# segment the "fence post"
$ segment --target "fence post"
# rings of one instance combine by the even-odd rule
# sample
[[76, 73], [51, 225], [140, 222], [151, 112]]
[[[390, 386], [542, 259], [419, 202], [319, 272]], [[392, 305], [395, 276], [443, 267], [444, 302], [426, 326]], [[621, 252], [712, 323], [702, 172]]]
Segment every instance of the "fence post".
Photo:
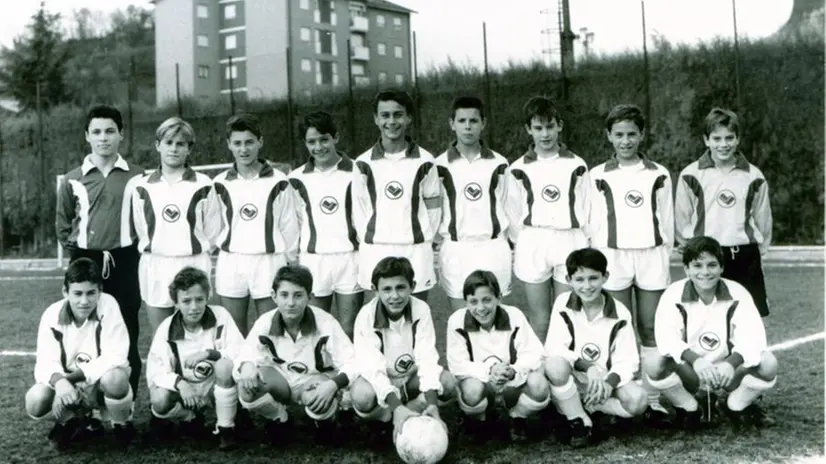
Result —
[[230, 114], [233, 115], [235, 114], [234, 83], [233, 68], [233, 59], [232, 55], [228, 55], [228, 60], [229, 87], [230, 110]]
[[176, 90], [177, 112], [177, 116], [182, 118], [182, 104], [180, 92], [180, 83], [179, 64], [175, 62], [175, 78]]
[[135, 63], [134, 54], [130, 58], [130, 64], [129, 73], [127, 81], [127, 125], [128, 147], [127, 155], [131, 161], [135, 161], [132, 157], [133, 153], [134, 138], [133, 121], [133, 107], [132, 105], [134, 97], [134, 85]]
[[[41, 246], [45, 245], [48, 233], [43, 220], [47, 217], [48, 203], [48, 193], [46, 177], [46, 162], [43, 147], [44, 139], [43, 122], [42, 97], [42, 82], [38, 80], [36, 83], [36, 106], [38, 125], [38, 155], [40, 162], [40, 220], [38, 225], [41, 239]], [[51, 221], [46, 221], [46, 224], [51, 224]]]
[[418, 83], [418, 79], [417, 44], [416, 32], [413, 30], [412, 37], [413, 80], [414, 79], [413, 85], [414, 101], [416, 105], [416, 109], [414, 117], [415, 127], [415, 139], [419, 144], [421, 140], [421, 101]]
[[347, 41], [347, 52], [348, 56], [347, 61], [348, 83], [348, 129], [350, 140], [350, 146], [351, 156], [356, 157], [356, 143], [355, 118], [353, 104], [354, 106], [353, 81], [354, 78], [352, 70], [352, 44], [350, 38]]
[[295, 167], [295, 151], [293, 107], [293, 88], [292, 55], [292, 51], [289, 45], [286, 50], [287, 82], [287, 124], [289, 156], [289, 162], [291, 167]]
[[[482, 25], [483, 41], [484, 67], [484, 95], [485, 105], [491, 105], [490, 79], [487, 40], [486, 24], [484, 21]], [[493, 120], [493, 111], [488, 111], [486, 117], [488, 121], [487, 126], [492, 128], [496, 127], [495, 123]], [[488, 130], [489, 145], [493, 146], [493, 136], [491, 130]]]
[[[646, 20], [644, 0], [640, 1], [641, 6], [643, 45], [643, 57], [644, 71], [643, 75], [644, 81], [645, 103], [645, 117], [647, 121], [651, 121], [651, 102], [650, 79], [650, 74], [649, 57], [647, 47], [647, 37]], [[648, 137], [643, 140], [643, 144], [647, 144]]]
[[736, 10], [736, 0], [732, 0], [732, 14], [734, 38], [734, 58], [735, 90], [736, 104], [737, 106], [736, 111], [742, 111], [741, 89], [740, 76], [740, 62], [739, 64], [740, 57]]

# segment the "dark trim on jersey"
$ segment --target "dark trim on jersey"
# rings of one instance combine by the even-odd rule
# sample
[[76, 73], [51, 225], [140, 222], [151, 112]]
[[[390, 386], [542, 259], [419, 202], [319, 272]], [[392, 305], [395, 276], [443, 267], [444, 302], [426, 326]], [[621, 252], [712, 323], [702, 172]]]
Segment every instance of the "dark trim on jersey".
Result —
[[442, 183], [446, 195], [448, 200], [448, 208], [450, 216], [450, 220], [448, 224], [448, 233], [452, 241], [457, 241], [458, 239], [457, 229], [456, 204], [457, 195], [455, 183], [448, 168], [437, 164], [437, 171]]
[[[512, 329], [509, 316], [506, 310], [499, 305], [495, 310], [493, 329], [497, 331], [508, 331]], [[481, 326], [469, 310], [466, 310], [463, 325], [465, 331], [470, 332], [477, 332], [481, 330]]]
[[320, 337], [318, 341], [315, 346], [314, 351], [315, 367], [318, 372], [324, 373], [333, 371], [335, 368], [332, 366], [325, 366], [323, 356], [323, 352], [330, 337], [326, 335], [321, 337]]
[[[616, 154], [613, 154], [605, 163], [603, 168], [604, 172], [609, 172], [620, 168], [619, 159], [618, 161]], [[641, 160], [643, 164], [644, 169], [653, 170], [657, 170], [657, 165], [650, 161], [642, 152], [638, 152], [637, 155]]]
[[275, 219], [273, 209], [273, 205], [279, 195], [285, 191], [289, 185], [289, 181], [285, 179], [286, 180], [279, 181], [270, 191], [265, 207], [265, 237], [264, 235], [266, 253], [276, 253], [273, 232], [275, 225]]
[[[697, 161], [698, 165], [698, 169], [703, 169], [714, 168], [715, 164], [712, 158], [709, 150], [706, 150]], [[748, 172], [750, 169], [750, 164], [742, 154], [738, 152], [735, 156], [735, 163], [734, 167]]]
[[379, 340], [379, 350], [383, 355], [384, 353], [384, 343], [383, 332], [380, 330], [375, 330], [374, 332], [375, 334]]
[[[336, 164], [336, 168], [341, 171], [352, 172], [354, 163], [354, 161], [350, 158], [342, 151], [337, 151], [337, 155], [341, 158]], [[311, 155], [305, 164], [304, 164], [302, 172], [305, 173], [312, 173], [315, 169], [314, 159]]]
[[345, 194], [344, 209], [345, 207], [345, 219], [348, 230], [348, 238], [351, 243], [354, 251], [358, 251], [359, 247], [359, 241], [357, 232], [354, 225], [353, 216], [353, 206], [352, 183], [349, 183], [346, 189]]
[[696, 207], [697, 221], [694, 228], [694, 236], [702, 236], [705, 232], [706, 211], [703, 188], [699, 180], [694, 176], [689, 174], [682, 176], [682, 179], [685, 183], [688, 189], [696, 198]]
[[221, 250], [228, 252], [230, 243], [232, 238], [232, 231], [233, 207], [230, 193], [226, 187], [219, 182], [214, 182], [213, 187], [217, 195], [220, 197], [221, 201], [226, 207], [225, 218], [227, 225], [227, 234], [220, 246]]
[[[68, 300], [66, 300], [58, 313], [57, 321], [59, 325], [68, 325], [76, 322], [74, 315], [71, 310]], [[87, 316], [86, 320], [95, 320], [99, 322], [101, 320], [98, 312], [98, 308], [96, 308]]]
[[[405, 140], [407, 144], [405, 152], [405, 157], [410, 158], [419, 158], [420, 154], [418, 145], [413, 141], [412, 137], [408, 136], [405, 136]], [[375, 160], [380, 159], [384, 157], [386, 153], [383, 147], [381, 142], [381, 138], [380, 137], [376, 143], [373, 146], [371, 150], [371, 159]]]
[[[388, 329], [390, 319], [387, 309], [378, 297], [376, 305], [373, 328], [376, 329]], [[408, 322], [412, 322], [412, 301], [408, 301], [407, 305], [403, 308], [402, 317]]]
[[576, 215], [575, 207], [576, 201], [576, 183], [577, 179], [583, 176], [587, 172], [587, 168], [584, 166], [579, 166], [572, 171], [569, 186], [569, 202], [568, 206], [569, 210], [571, 227], [572, 229], [579, 228], [580, 224]]
[[729, 307], [726, 314], [726, 337], [728, 354], [726, 355], [731, 355], [733, 352], [734, 345], [731, 340], [732, 326], [732, 322], [735, 312], [739, 305], [739, 301], [734, 301]]
[[100, 321], [97, 325], [95, 331], [95, 339], [96, 353], [97, 357], [101, 357], [101, 345], [102, 325], [102, 321]]
[[144, 187], [138, 186], [135, 190], [137, 195], [143, 203], [143, 215], [146, 222], [147, 230], [147, 235], [150, 237], [149, 242], [143, 251], [149, 253], [152, 251], [152, 240], [154, 237], [156, 226], [156, 219], [150, 194]]
[[571, 341], [569, 342], [568, 349], [569, 351], [573, 351], [576, 347], [576, 343], [574, 325], [569, 314], [561, 310], [560, 315], [567, 328], [571, 338]]
[[368, 193], [372, 210], [372, 212], [366, 226], [364, 243], [373, 244], [375, 232], [376, 218], [377, 214], [376, 209], [377, 198], [375, 181], [375, 177], [369, 164], [362, 161], [356, 161], [356, 167], [360, 170], [361, 175], [365, 176], [365, 183]]
[[610, 371], [612, 367], [612, 362], [613, 346], [620, 330], [627, 325], [628, 320], [620, 320], [615, 323], [611, 330], [609, 337], [608, 352], [608, 358], [606, 362], [606, 368]]
[[272, 356], [274, 362], [279, 365], [285, 363], [285, 360], [278, 356], [275, 346], [274, 340], [268, 336], [264, 335], [260, 335], [258, 338], [260, 344], [267, 348]]
[[430, 169], [434, 168], [434, 164], [430, 162], [427, 162], [420, 165], [414, 177], [411, 194], [411, 221], [413, 240], [413, 244], [424, 243], [424, 237], [421, 224], [418, 216], [420, 204], [420, 199], [421, 183], [428, 174]]
[[312, 209], [312, 204], [306, 187], [300, 179], [290, 178], [289, 182], [292, 187], [298, 194], [301, 199], [304, 203], [304, 211], [306, 215], [309, 232], [309, 237], [306, 246], [306, 251], [309, 253], [316, 253], [317, 232]]
[[603, 194], [606, 205], [606, 217], [608, 229], [607, 238], [607, 248], [618, 249], [617, 240], [617, 222], [613, 191], [612, 190], [610, 185], [605, 179], [595, 179], [595, 185], [597, 190]]
[[183, 375], [183, 371], [179, 351], [177, 344], [177, 341], [171, 339], [167, 341], [167, 342], [173, 355], [174, 361], [174, 372], [178, 375], [182, 377]]
[[[274, 174], [274, 169], [269, 161], [259, 158], [256, 160], [262, 165], [258, 173], [258, 178], [272, 177]], [[225, 180], [230, 181], [236, 180], [240, 177], [239, 173], [237, 169], [237, 165], [234, 161], [232, 165], [226, 172]]]
[[412, 323], [411, 332], [412, 330], [412, 349], [416, 350], [415, 349], [417, 334], [418, 325], [421, 321], [422, 320], [418, 319]]
[[509, 338], [509, 364], [514, 365], [517, 361], [518, 354], [515, 345], [515, 340], [519, 331], [520, 327], [516, 327], [511, 334]]
[[[604, 299], [604, 304], [602, 313], [604, 317], [617, 319], [618, 317], [616, 306], [616, 302], [614, 298], [604, 290], [600, 291]], [[583, 306], [581, 299], [575, 292], [571, 291], [568, 298], [566, 305], [567, 308], [574, 311], [581, 311]]]
[[457, 333], [465, 339], [466, 348], [468, 352], [470, 362], [474, 362], [474, 358], [472, 346], [469, 335], [464, 329], [458, 328], [460, 329], [455, 329], [456, 333]]
[[[532, 143], [523, 156], [525, 165], [538, 160], [538, 156], [534, 149], [535, 147]], [[559, 147], [558, 156], [564, 158], [572, 158], [576, 155], [571, 151], [563, 144], [559, 143]]]
[[55, 340], [58, 342], [60, 350], [60, 363], [64, 373], [68, 373], [67, 360], [67, 356], [64, 344], [63, 343], [64, 333], [54, 328], [51, 328], [51, 331]]
[[502, 228], [497, 213], [497, 203], [496, 190], [505, 173], [508, 166], [507, 163], [502, 163], [496, 167], [491, 176], [489, 190], [490, 215], [492, 224], [491, 239], [497, 239], [502, 232]]
[[[693, 283], [690, 279], [687, 279], [684, 285], [681, 297], [681, 302], [686, 303], [690, 303], [699, 301], [700, 297]], [[733, 298], [728, 287], [724, 281], [720, 279], [717, 284], [715, 291], [715, 296], [718, 301], [733, 301]]]
[[[168, 341], [184, 340], [186, 331], [184, 326], [182, 313], [179, 311], [175, 311], [170, 322], [168, 332]], [[217, 326], [217, 320], [212, 309], [207, 305], [201, 320], [200, 324], [203, 330], [209, 330]], [[220, 337], [219, 334], [216, 338]]]
[[[299, 324], [299, 330], [302, 335], [307, 336], [318, 331], [316, 320], [312, 310], [309, 306], [306, 306], [302, 318]], [[273, 336], [285, 336], [285, 323], [280, 312], [276, 310], [273, 317], [269, 334]]]
[[[448, 148], [446, 152], [448, 163], [452, 162], [463, 157], [461, 154], [456, 147], [457, 147], [458, 141], [453, 141]], [[480, 139], [480, 159], [494, 159], [495, 156], [492, 150], [486, 146], [484, 142]]]
[[[664, 188], [667, 177], [666, 175], [661, 175], [656, 178], [651, 193], [651, 210], [653, 231], [655, 246], [659, 246], [663, 244], [664, 240], [660, 232], [659, 225], [659, 220], [657, 214], [657, 190]], [[673, 192], [667, 192], [668, 196]]]
[[195, 234], [195, 227], [197, 223], [197, 206], [202, 201], [206, 201], [207, 198], [211, 189], [211, 186], [203, 186], [194, 193], [187, 209], [187, 214], [186, 218], [189, 226], [191, 247], [192, 255], [198, 255], [205, 251], [202, 248], [201, 243], [197, 238]]
[[682, 340], [684, 343], [687, 342], [687, 311], [683, 304], [677, 303], [676, 306], [681, 316], [683, 324], [682, 336]]
[[[197, 176], [195, 171], [186, 163], [181, 179], [182, 181], [195, 182], [197, 181]], [[162, 170], [162, 166], [158, 166], [155, 171], [147, 176], [147, 183], [160, 183], [163, 179]]]
[[526, 198], [527, 214], [522, 223], [527, 226], [532, 226], [532, 210], [534, 202], [534, 195], [533, 193], [530, 179], [526, 172], [520, 169], [513, 169], [511, 172], [515, 179], [522, 183], [522, 187], [526, 190]]
[[744, 227], [749, 243], [757, 243], [757, 239], [754, 235], [754, 229], [750, 221], [752, 210], [756, 195], [759, 190], [766, 182], [766, 180], [762, 178], [756, 178], [749, 185], [745, 201]]

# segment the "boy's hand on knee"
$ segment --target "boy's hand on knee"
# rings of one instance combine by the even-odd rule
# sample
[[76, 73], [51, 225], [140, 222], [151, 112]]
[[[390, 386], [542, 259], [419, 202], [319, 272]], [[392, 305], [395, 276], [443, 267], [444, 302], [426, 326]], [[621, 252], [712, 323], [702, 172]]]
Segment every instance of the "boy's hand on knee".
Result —
[[705, 358], [699, 357], [693, 362], [692, 367], [699, 378], [700, 382], [715, 388], [718, 383], [717, 376], [717, 372], [715, 366]]
[[245, 363], [241, 368], [240, 374], [237, 383], [238, 389], [246, 395], [248, 396], [252, 396], [256, 393], [258, 386], [258, 373], [256, 367], [251, 363]]
[[78, 403], [80, 399], [80, 396], [75, 386], [65, 378], [55, 383], [55, 398], [53, 402], [53, 413], [56, 419], [57, 418], [61, 417], [66, 410], [68, 408]]
[[199, 363], [208, 359], [209, 355], [209, 351], [204, 350], [193, 354], [187, 357], [184, 361], [184, 367], [189, 369], [193, 369]]
[[722, 362], [716, 365], [717, 383], [713, 388], [727, 388], [733, 379], [735, 371], [734, 367], [730, 363], [726, 362]]
[[392, 418], [394, 433], [394, 437], [400, 432], [403, 425], [406, 420], [411, 417], [419, 415], [407, 407], [402, 405], [394, 409]]
[[177, 385], [178, 391], [181, 398], [181, 401], [185, 408], [192, 410], [201, 407], [201, 397], [197, 395], [195, 390], [190, 383], [185, 380], [180, 380]]

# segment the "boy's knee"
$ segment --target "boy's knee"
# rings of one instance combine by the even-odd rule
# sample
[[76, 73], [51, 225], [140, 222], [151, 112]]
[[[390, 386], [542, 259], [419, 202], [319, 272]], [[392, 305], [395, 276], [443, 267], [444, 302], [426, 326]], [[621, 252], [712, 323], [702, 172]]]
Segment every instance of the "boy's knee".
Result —
[[778, 368], [778, 362], [776, 357], [772, 353], [768, 351], [764, 351], [761, 356], [761, 360], [759, 365], [757, 371], [760, 377], [766, 380], [771, 380], [777, 376]]
[[486, 397], [486, 387], [484, 383], [477, 379], [473, 378], [465, 378], [459, 384], [459, 392], [464, 403], [469, 406], [475, 406], [482, 402]]
[[120, 399], [126, 397], [130, 392], [129, 376], [126, 370], [121, 368], [113, 368], [103, 374], [99, 381], [100, 388], [104, 395], [113, 399]]
[[217, 385], [224, 387], [230, 387], [235, 384], [232, 374], [234, 366], [232, 361], [227, 358], [222, 358], [214, 363], [214, 374]]
[[52, 412], [52, 405], [54, 398], [54, 390], [42, 384], [36, 384], [27, 391], [25, 398], [25, 407], [28, 415], [35, 419], [43, 419]]
[[158, 387], [150, 389], [150, 401], [152, 410], [157, 414], [164, 415], [170, 412], [175, 406], [175, 405], [179, 400], [179, 395], [172, 391]]
[[656, 355], [641, 357], [641, 367], [643, 372], [652, 379], [657, 380], [661, 380], [670, 374], [674, 370], [669, 368], [670, 364], [669, 359], [657, 353]]
[[644, 413], [648, 406], [648, 395], [646, 391], [635, 383], [631, 382], [626, 387], [622, 395], [617, 395], [620, 397], [620, 401], [624, 409], [633, 416], [638, 416]]
[[550, 386], [544, 375], [538, 371], [533, 371], [527, 377], [525, 387], [523, 391], [527, 396], [536, 401], [544, 401], [550, 394]]
[[440, 381], [442, 388], [442, 393], [441, 397], [446, 399], [455, 397], [458, 383], [455, 377], [448, 370], [443, 370], [440, 376]]
[[363, 378], [359, 377], [350, 385], [350, 395], [353, 407], [358, 410], [364, 412], [373, 410], [377, 405], [377, 399], [376, 394], [372, 386]]
[[549, 356], [546, 360], [543, 367], [545, 375], [552, 385], [561, 386], [566, 384], [572, 373], [571, 367], [567, 360], [558, 356]]

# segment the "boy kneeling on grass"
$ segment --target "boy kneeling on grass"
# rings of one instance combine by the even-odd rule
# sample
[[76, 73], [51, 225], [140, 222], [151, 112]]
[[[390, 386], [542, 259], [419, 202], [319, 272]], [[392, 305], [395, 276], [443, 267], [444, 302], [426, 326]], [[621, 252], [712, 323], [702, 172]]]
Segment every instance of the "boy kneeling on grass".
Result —
[[147, 381], [149, 389], [152, 414], [150, 429], [159, 439], [172, 437], [171, 429], [174, 422], [181, 422], [183, 431], [197, 438], [204, 435], [203, 410], [212, 406], [214, 400], [219, 448], [224, 451], [235, 446], [235, 419], [238, 402], [238, 391], [232, 375], [233, 362], [244, 340], [230, 313], [224, 307], [207, 304], [210, 293], [210, 284], [208, 274], [193, 267], [186, 267], [177, 273], [169, 287], [170, 297], [175, 306], [175, 312], [161, 323], [153, 338], [147, 361]]
[[117, 302], [111, 295], [102, 293], [103, 280], [98, 265], [89, 258], [80, 258], [70, 264], [65, 274], [63, 286], [63, 299], [49, 306], [43, 314], [39, 324], [34, 374], [36, 383], [26, 394], [25, 405], [28, 415], [36, 420], [52, 420], [56, 422], [47, 437], [57, 450], [63, 450], [89, 430], [99, 434], [103, 431], [99, 422], [89, 416], [95, 410], [111, 421], [116, 439], [123, 445], [128, 445], [134, 437], [135, 431], [130, 421], [133, 404], [133, 393], [129, 383], [128, 333]]
[[767, 348], [765, 330], [759, 311], [748, 290], [736, 282], [722, 277], [724, 260], [723, 249], [715, 239], [705, 236], [690, 238], [684, 245], [682, 256], [687, 277], [672, 284], [663, 294], [656, 313], [655, 334], [661, 357], [658, 363], [644, 366], [651, 385], [659, 389], [675, 408], [678, 424], [687, 429], [696, 429], [700, 424], [703, 415], [695, 394], [701, 389], [706, 391], [710, 402], [711, 392], [723, 393], [715, 406], [738, 427], [750, 425], [760, 427], [771, 424], [755, 401], [763, 393], [774, 387], [778, 368], [776, 359]]
[[640, 415], [647, 409], [648, 397], [644, 389], [632, 380], [640, 364], [631, 316], [627, 308], [602, 288], [608, 276], [606, 255], [592, 247], [572, 251], [566, 260], [567, 281], [573, 290], [558, 296], [553, 306], [545, 347], [546, 357], [544, 371], [551, 384], [551, 394], [556, 408], [568, 419], [569, 429], [563, 438], [576, 448], [585, 446], [594, 440], [593, 427], [599, 425], [598, 416], [605, 414], [625, 419]]

